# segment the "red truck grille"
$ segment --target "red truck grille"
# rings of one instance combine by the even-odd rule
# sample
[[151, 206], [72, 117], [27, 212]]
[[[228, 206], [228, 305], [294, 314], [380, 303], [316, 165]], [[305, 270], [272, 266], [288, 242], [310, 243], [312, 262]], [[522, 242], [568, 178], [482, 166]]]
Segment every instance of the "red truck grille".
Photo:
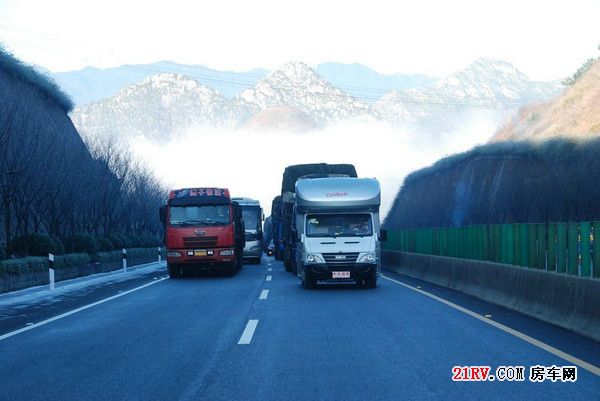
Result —
[[218, 237], [214, 236], [215, 237], [183, 237], [184, 247], [203, 248], [212, 248], [216, 247]]

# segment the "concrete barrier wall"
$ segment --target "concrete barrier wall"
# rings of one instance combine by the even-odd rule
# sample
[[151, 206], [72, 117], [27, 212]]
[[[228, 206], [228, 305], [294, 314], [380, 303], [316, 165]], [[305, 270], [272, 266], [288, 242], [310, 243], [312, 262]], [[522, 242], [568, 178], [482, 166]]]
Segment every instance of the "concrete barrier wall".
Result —
[[385, 269], [416, 278], [465, 293], [573, 331], [600, 342], [600, 280], [573, 276], [489, 262], [392, 251], [382, 251], [383, 263]]

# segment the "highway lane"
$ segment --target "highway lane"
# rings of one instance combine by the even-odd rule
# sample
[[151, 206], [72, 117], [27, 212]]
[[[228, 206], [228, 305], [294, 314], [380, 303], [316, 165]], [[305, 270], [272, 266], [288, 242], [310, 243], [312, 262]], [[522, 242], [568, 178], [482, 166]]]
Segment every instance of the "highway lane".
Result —
[[73, 400], [142, 399], [171, 399], [178, 397], [186, 387], [202, 379], [236, 341], [264, 280], [264, 269], [246, 267], [235, 278], [219, 277], [193, 277], [182, 280], [167, 280], [19, 335], [0, 341], [0, 400], [65, 399]]
[[[284, 399], [312, 400], [423, 399], [596, 399], [600, 390], [600, 378], [580, 368], [577, 383], [517, 383], [513, 382], [457, 383], [451, 381], [451, 366], [462, 365], [565, 365], [569, 363], [520, 339], [427, 297], [387, 280], [381, 280], [378, 290], [364, 290], [337, 286], [307, 291], [272, 258], [266, 258], [260, 266], [248, 265], [235, 277], [194, 277], [183, 280], [166, 280], [51, 323], [0, 341], [0, 400], [85, 399], [277, 400]], [[255, 329], [248, 332], [249, 321], [255, 322]], [[238, 344], [245, 335], [248, 344]]]

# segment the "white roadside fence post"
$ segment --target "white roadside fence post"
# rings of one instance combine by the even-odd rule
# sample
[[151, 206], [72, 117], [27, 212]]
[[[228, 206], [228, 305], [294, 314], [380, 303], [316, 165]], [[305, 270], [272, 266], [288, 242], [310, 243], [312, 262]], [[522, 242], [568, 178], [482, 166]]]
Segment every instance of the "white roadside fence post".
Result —
[[51, 253], [48, 254], [49, 266], [49, 289], [54, 291], [55, 287], [55, 281], [54, 260], [54, 255]]
[[160, 264], [161, 260], [161, 249], [163, 248], [159, 247], [158, 248], [158, 261]]
[[122, 261], [123, 271], [125, 272], [127, 271], [127, 267], [126, 250], [124, 247], [122, 250]]

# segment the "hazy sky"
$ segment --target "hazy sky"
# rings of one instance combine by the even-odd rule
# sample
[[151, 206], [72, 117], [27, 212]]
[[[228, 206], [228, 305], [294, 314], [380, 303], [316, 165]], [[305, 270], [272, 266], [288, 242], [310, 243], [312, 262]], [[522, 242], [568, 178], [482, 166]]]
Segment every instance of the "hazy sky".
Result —
[[20, 58], [55, 71], [78, 69], [88, 65], [100, 67], [165, 60], [239, 71], [255, 67], [274, 68], [287, 61], [303, 61], [313, 65], [324, 61], [359, 62], [384, 73], [409, 72], [444, 75], [459, 69], [481, 55], [510, 61], [533, 79], [556, 79], [571, 74], [585, 59], [597, 55], [600, 42], [600, 0], [542, 1], [512, 0], [478, 1], [452, 0], [379, 1], [273, 0], [151, 1], [101, 0], [69, 1], [0, 0], [0, 42]]

